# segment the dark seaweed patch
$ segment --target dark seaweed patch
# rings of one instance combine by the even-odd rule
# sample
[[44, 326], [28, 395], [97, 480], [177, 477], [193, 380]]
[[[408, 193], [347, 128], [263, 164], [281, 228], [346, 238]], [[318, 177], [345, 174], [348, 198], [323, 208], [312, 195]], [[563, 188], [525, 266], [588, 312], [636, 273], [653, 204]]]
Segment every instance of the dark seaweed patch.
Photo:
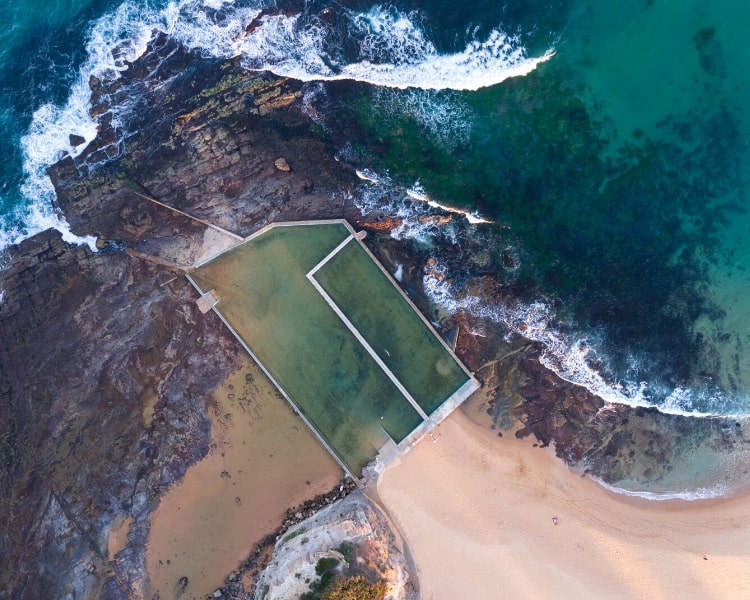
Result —
[[722, 314], [707, 297], [708, 264], [721, 260], [717, 253], [722, 228], [741, 208], [723, 200], [731, 190], [740, 188], [738, 156], [741, 146], [737, 122], [718, 101], [710, 114], [675, 116], [659, 124], [660, 139], [652, 139], [641, 130], [617, 147], [607, 136], [610, 127], [583, 98], [583, 91], [568, 84], [565, 75], [548, 62], [527, 77], [508, 80], [499, 86], [463, 96], [474, 112], [471, 140], [448, 149], [431, 142], [413, 118], [372, 109], [366, 89], [353, 85], [342, 95], [345, 135], [380, 168], [400, 176], [405, 184], [419, 179], [436, 199], [479, 209], [510, 229], [523, 246], [526, 259], [512, 277], [530, 292], [560, 298], [563, 317], [576, 327], [605, 331], [606, 354], [615, 373], [625, 373], [634, 348], [649, 366], [650, 374], [663, 381], [686, 384], [720, 366], [702, 361], [704, 341], [694, 335], [694, 323], [704, 315], [716, 321]]

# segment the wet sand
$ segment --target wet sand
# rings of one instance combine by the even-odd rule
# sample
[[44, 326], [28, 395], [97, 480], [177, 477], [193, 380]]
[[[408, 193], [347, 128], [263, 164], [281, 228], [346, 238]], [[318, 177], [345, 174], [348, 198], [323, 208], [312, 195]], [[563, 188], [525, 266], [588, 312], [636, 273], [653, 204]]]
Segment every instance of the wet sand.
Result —
[[712, 599], [750, 598], [750, 579], [746, 572], [750, 557], [750, 497], [703, 502], [649, 502], [630, 499], [606, 491], [593, 480], [571, 473], [550, 449], [534, 448], [530, 440], [518, 440], [511, 436], [500, 438], [485, 426], [472, 422], [465, 413], [469, 408], [457, 410], [435, 430], [435, 442], [427, 438], [381, 475], [376, 488], [381, 501], [401, 530], [415, 560], [424, 599], [570, 598], [647, 599], [697, 598]]
[[[256, 365], [250, 363], [229, 378], [217, 393], [211, 434], [212, 446], [207, 456], [188, 470], [183, 480], [168, 491], [153, 515], [147, 553], [147, 567], [151, 584], [149, 597], [158, 592], [162, 599], [203, 597], [218, 588], [228, 574], [249, 555], [256, 543], [279, 526], [287, 509], [330, 489], [338, 483], [343, 474], [340, 468], [281, 397]], [[187, 587], [180, 593], [179, 581], [182, 576], [189, 578]]]
[[116, 522], [109, 531], [107, 547], [107, 556], [111, 559], [119, 552], [127, 546], [127, 536], [134, 520], [131, 515]]

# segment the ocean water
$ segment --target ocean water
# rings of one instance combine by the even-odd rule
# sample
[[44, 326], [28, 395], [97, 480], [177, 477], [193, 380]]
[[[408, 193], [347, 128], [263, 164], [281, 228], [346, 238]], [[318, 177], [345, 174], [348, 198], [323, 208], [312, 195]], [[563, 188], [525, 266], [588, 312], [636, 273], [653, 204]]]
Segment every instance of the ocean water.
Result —
[[[155, 30], [166, 32], [194, 52], [195, 58], [239, 56], [247, 69], [266, 69], [307, 82], [306, 98], [340, 146], [340, 155], [359, 166], [362, 179], [355, 201], [405, 218], [394, 236], [411, 236], [428, 245], [434, 235], [447, 235], [460, 245], [463, 233], [440, 230], [415, 218], [431, 201], [466, 212], [471, 237], [492, 229], [507, 241], [504, 251], [514, 264], [501, 275], [523, 293], [522, 301], [488, 303], [466, 293], [461, 284], [478, 273], [468, 266], [435, 265], [446, 277], [425, 276], [425, 285], [436, 302], [482, 314], [499, 328], [542, 343], [544, 363], [570, 381], [583, 385], [612, 403], [657, 407], [661, 412], [699, 419], [732, 418], [744, 426], [750, 415], [750, 279], [750, 219], [746, 189], [750, 173], [749, 134], [750, 51], [744, 42], [746, 8], [737, 0], [633, 0], [622, 4], [598, 0], [475, 2], [401, 0], [385, 4], [360, 0], [235, 0], [103, 0], [0, 7], [7, 26], [0, 47], [0, 119], [5, 160], [0, 169], [0, 247], [50, 225], [67, 230], [54, 208], [54, 194], [43, 169], [66, 152], [76, 154], [69, 133], [91, 140], [97, 129], [87, 112], [89, 76], [115, 73], [140, 53]], [[687, 497], [714, 495], [746, 484], [744, 455], [703, 449], [687, 457], [671, 480], [651, 487], [633, 481], [617, 485], [633, 493]], [[248, 33], [245, 27], [259, 16], [258, 26]], [[71, 242], [92, 243], [67, 233]], [[713, 472], [721, 473], [721, 484], [710, 479]]]
[[[67, 143], [69, 134], [77, 132], [91, 139], [96, 129], [76, 127], [86, 113], [82, 93], [73, 91], [80, 76], [80, 67], [88, 60], [87, 31], [92, 20], [101, 16], [113, 3], [92, 0], [55, 2], [1, 3], [0, 14], [4, 26], [0, 36], [0, 147], [4, 159], [0, 165], [0, 248], [19, 241], [29, 234], [50, 226], [64, 227], [52, 209], [53, 193], [43, 172]], [[59, 113], [67, 109], [70, 114], [64, 119]]]

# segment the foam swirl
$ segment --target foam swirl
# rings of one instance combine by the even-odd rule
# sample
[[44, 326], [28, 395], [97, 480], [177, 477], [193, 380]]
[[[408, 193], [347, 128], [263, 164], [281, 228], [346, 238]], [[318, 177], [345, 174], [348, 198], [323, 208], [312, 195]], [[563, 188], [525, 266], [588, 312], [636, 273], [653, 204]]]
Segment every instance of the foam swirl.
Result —
[[[0, 220], [0, 249], [51, 226], [60, 230], [69, 243], [86, 243], [94, 250], [94, 237], [76, 237], [54, 207], [54, 190], [45, 169], [66, 153], [76, 157], [87, 145], [72, 146], [68, 134], [75, 133], [89, 142], [96, 136], [97, 124], [88, 113], [90, 94], [89, 77], [114, 78], [145, 51], [147, 43], [157, 31], [167, 34], [200, 56], [216, 58], [240, 57], [247, 69], [264, 70], [305, 81], [355, 80], [389, 88], [435, 90], [474, 90], [499, 83], [509, 77], [526, 75], [553, 54], [552, 50], [540, 57], [529, 57], [519, 39], [495, 29], [484, 39], [470, 40], [462, 51], [442, 55], [431, 42], [418, 12], [404, 12], [376, 4], [363, 13], [338, 7], [315, 14], [266, 14], [260, 0], [239, 7], [231, 0], [182, 0], [164, 5], [149, 5], [126, 0], [116, 10], [93, 22], [86, 47], [87, 58], [80, 70], [66, 102], [61, 105], [46, 103], [35, 110], [32, 125], [21, 141], [24, 160], [24, 180], [18, 191], [26, 203], [7, 218]], [[407, 97], [410, 110], [424, 113], [425, 98]]]
[[718, 417], [744, 419], [750, 417], [750, 412], [738, 408], [738, 402], [729, 400], [717, 390], [695, 390], [678, 387], [671, 390], [661, 390], [659, 386], [642, 381], [613, 382], [596, 369], [592, 364], [602, 364], [602, 357], [598, 355], [596, 333], [577, 336], [564, 333], [554, 325], [553, 314], [550, 304], [541, 300], [528, 304], [505, 305], [501, 304], [488, 304], [481, 298], [470, 295], [458, 295], [452, 285], [447, 283], [450, 279], [447, 267], [438, 262], [423, 276], [423, 283], [426, 294], [431, 301], [451, 312], [466, 311], [499, 324], [512, 333], [541, 344], [544, 348], [539, 361], [564, 380], [583, 387], [606, 402], [626, 405], [636, 408], [655, 408], [665, 414], [689, 417], [712, 418]]

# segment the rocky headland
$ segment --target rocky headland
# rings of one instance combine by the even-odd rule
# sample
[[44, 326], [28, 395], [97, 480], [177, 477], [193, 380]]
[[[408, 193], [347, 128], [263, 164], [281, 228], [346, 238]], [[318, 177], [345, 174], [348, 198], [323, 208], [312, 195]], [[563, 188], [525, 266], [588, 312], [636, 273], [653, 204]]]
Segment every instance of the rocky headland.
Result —
[[383, 581], [387, 597], [408, 600], [419, 598], [417, 583], [409, 568], [401, 540], [395, 536], [391, 524], [369, 499], [358, 490], [333, 506], [329, 506], [290, 528], [276, 544], [272, 559], [258, 581], [255, 593], [256, 600], [280, 600], [299, 597], [317, 587], [328, 572], [335, 577], [362, 577], [369, 581]]
[[[342, 216], [342, 202], [331, 195], [347, 187], [354, 175], [337, 164], [313, 124], [301, 110], [301, 84], [269, 76], [247, 74], [231, 61], [202, 64], [199, 70], [182, 49], [157, 37], [145, 55], [119, 78], [109, 81], [92, 80], [92, 113], [100, 122], [100, 135], [77, 157], [66, 156], [49, 169], [60, 207], [75, 233], [97, 235], [99, 252], [66, 244], [56, 231], [46, 231], [5, 250], [0, 281], [3, 297], [0, 307], [0, 407], [2, 471], [0, 550], [5, 558], [0, 576], [0, 598], [129, 597], [142, 591], [148, 519], [162, 492], [208, 451], [210, 424], [206, 405], [210, 394], [235, 367], [243, 349], [217, 319], [199, 314], [195, 292], [181, 274], [222, 237], [199, 221], [169, 209], [166, 204], [243, 236], [273, 220]], [[126, 548], [113, 557], [107, 556], [107, 537], [111, 526], [128, 515], [133, 518]], [[283, 171], [273, 163], [281, 156], [292, 166]], [[150, 92], [144, 91], [158, 79], [163, 84]]]
[[[455, 340], [458, 354], [482, 381], [484, 406], [499, 434], [534, 435], [541, 445], [554, 444], [560, 458], [614, 482], [624, 476], [653, 480], [663, 475], [680, 435], [694, 435], [697, 443], [744, 444], [744, 433], [733, 423], [710, 419], [699, 429], [685, 419], [610, 405], [545, 369], [538, 360], [542, 348], [519, 337], [506, 340], [500, 328], [466, 311], [447, 316], [435, 311], [423, 290], [423, 276], [434, 256], [465, 276], [456, 285], [491, 302], [523, 291], [502, 281], [513, 263], [500, 227], [486, 225], [481, 239], [468, 235], [468, 224], [458, 223], [459, 245], [435, 237], [430, 247], [390, 238], [387, 214], [362, 215], [349, 198], [357, 182], [354, 166], [335, 160], [334, 144], [316, 119], [302, 82], [244, 71], [236, 61], [198, 60], [165, 37], [156, 36], [146, 53], [117, 78], [91, 81], [91, 113], [100, 123], [99, 136], [78, 156], [65, 156], [49, 169], [59, 205], [75, 234], [97, 236], [99, 252], [66, 244], [55, 231], [45, 231], [7, 250], [2, 258], [0, 316], [0, 531], [0, 598], [138, 597], [146, 589], [144, 556], [150, 516], [163, 492], [208, 452], [210, 424], [206, 399], [236, 367], [242, 348], [213, 314], [202, 316], [196, 306], [196, 294], [182, 274], [215, 246], [221, 235], [206, 222], [242, 237], [273, 221], [341, 217], [374, 231], [366, 240], [389, 269], [403, 266], [402, 284], [418, 305]], [[108, 531], [124, 518], [132, 518], [126, 547], [114, 556], [107, 555]], [[449, 216], [434, 209], [436, 226], [446, 225]]]

